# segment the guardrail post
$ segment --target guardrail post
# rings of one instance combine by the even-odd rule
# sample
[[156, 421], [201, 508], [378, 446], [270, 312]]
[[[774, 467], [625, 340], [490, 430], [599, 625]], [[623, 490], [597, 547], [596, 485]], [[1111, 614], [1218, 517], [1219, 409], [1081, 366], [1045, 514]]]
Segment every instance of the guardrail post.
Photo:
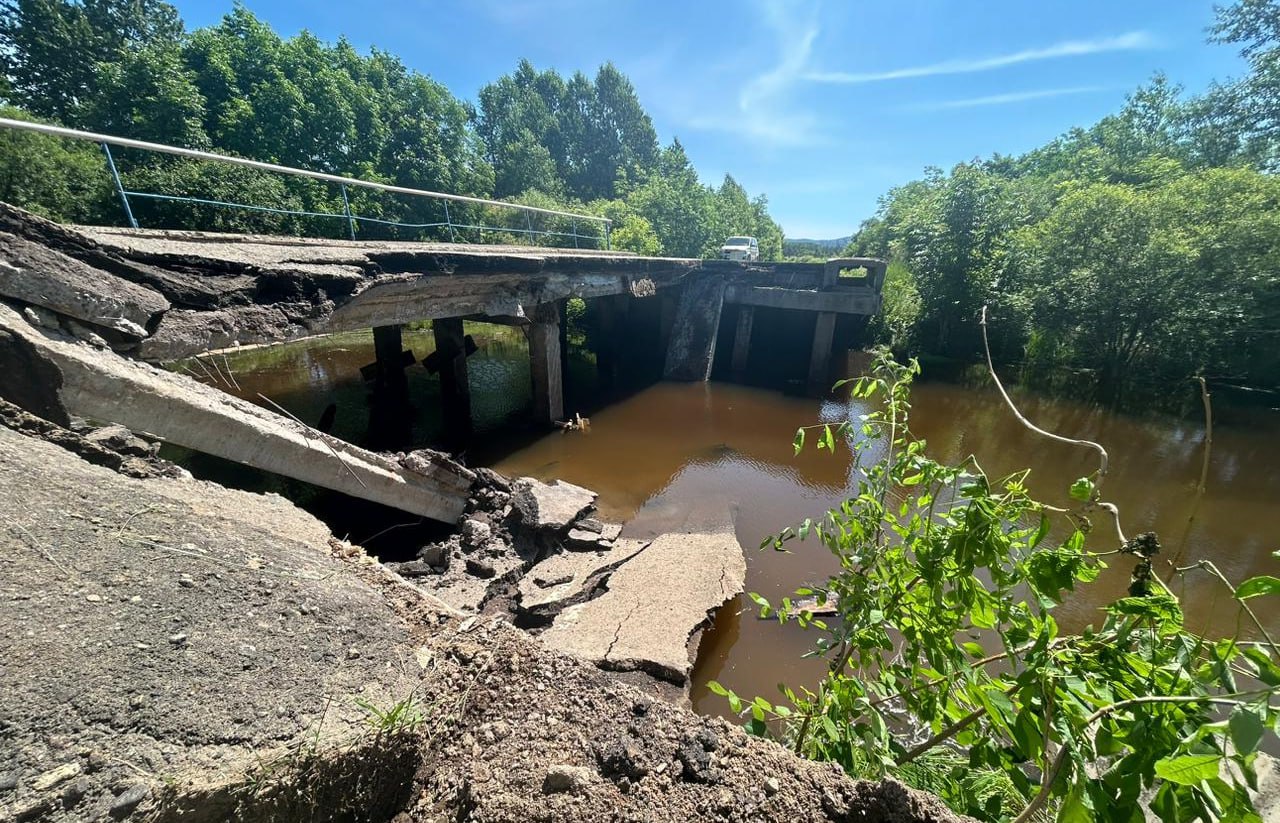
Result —
[[138, 223], [133, 215], [127, 195], [122, 183], [108, 144], [104, 142], [100, 144], [105, 155], [108, 167], [113, 179], [115, 189], [120, 200], [128, 222], [131, 228], [135, 229], [139, 228]]
[[456, 236], [452, 222], [448, 203], [447, 199], [443, 200], [446, 218], [446, 223], [448, 227], [450, 236], [451, 242], [456, 243]]
[[572, 225], [575, 247], [575, 249], [579, 248], [579, 238], [577, 226], [576, 218], [572, 220]]
[[606, 221], [604, 224], [604, 246], [605, 250], [611, 250], [611, 241], [610, 237], [611, 231], [611, 221]]
[[344, 207], [344, 213], [347, 221], [349, 234], [349, 239], [353, 241], [356, 239], [355, 234], [355, 223], [352, 217], [346, 186], [345, 183], [340, 185]]

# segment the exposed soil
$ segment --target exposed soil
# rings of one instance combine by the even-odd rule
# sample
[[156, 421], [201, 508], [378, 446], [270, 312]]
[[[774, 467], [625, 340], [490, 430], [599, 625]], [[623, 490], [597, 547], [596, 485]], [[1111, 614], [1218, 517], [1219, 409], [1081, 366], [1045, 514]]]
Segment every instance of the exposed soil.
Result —
[[[0, 675], [0, 820], [171, 819], [473, 821], [581, 820], [955, 821], [936, 800], [891, 783], [852, 782], [832, 767], [801, 761], [776, 745], [657, 699], [584, 662], [553, 652], [498, 616], [451, 617], [430, 597], [328, 533], [320, 523], [279, 497], [253, 495], [187, 479], [135, 479], [85, 461], [56, 445], [0, 428]], [[399, 704], [402, 711], [375, 730], [367, 721]]]

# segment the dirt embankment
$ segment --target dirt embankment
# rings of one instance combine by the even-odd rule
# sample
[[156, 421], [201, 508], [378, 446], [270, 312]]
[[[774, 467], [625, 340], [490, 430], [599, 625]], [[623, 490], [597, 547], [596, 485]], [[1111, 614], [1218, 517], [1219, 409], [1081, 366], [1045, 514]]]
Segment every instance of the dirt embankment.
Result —
[[937, 801], [893, 784], [852, 782], [830, 767], [801, 761], [775, 745], [649, 696], [584, 662], [547, 650], [536, 639], [495, 616], [452, 617], [425, 593], [329, 535], [320, 523], [280, 498], [247, 494], [188, 479], [137, 479], [86, 461], [55, 444], [0, 428], [0, 694], [0, 820], [278, 820], [357, 819], [513, 821], [609, 820], [952, 821]]

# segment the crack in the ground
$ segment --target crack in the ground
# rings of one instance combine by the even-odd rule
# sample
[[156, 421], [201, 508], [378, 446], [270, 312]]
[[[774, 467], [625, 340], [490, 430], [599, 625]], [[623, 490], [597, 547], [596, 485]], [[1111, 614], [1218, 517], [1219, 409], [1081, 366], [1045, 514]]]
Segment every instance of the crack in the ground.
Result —
[[619, 639], [623, 627], [640, 607], [640, 603], [636, 602], [626, 616], [619, 622], [612, 639], [603, 657], [604, 660], [609, 660], [615, 646]]

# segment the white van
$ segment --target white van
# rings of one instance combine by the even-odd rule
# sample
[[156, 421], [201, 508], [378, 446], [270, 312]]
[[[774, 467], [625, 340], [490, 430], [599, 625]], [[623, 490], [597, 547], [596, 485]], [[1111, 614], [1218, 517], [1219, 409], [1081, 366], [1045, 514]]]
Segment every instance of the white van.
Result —
[[759, 248], [757, 238], [745, 236], [734, 236], [727, 239], [721, 249], [721, 258], [726, 260], [759, 261]]

